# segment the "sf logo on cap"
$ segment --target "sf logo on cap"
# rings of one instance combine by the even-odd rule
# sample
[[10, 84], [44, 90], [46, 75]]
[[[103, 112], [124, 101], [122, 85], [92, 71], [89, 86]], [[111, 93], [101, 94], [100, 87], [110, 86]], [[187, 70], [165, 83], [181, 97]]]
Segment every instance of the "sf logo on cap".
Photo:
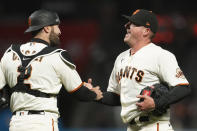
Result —
[[28, 25], [31, 26], [31, 18], [29, 16], [28, 21]]
[[138, 9], [135, 11], [134, 11], [132, 15], [138, 14], [137, 13], [141, 10]]

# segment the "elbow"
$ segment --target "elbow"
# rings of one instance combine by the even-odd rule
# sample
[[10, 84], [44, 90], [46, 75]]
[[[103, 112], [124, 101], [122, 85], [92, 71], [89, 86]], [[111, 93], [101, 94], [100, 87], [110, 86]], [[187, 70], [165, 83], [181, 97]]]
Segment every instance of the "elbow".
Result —
[[186, 98], [188, 96], [192, 93], [192, 89], [190, 85], [186, 85], [188, 86], [182, 86], [184, 90], [182, 91], [184, 92], [183, 95], [184, 93]]

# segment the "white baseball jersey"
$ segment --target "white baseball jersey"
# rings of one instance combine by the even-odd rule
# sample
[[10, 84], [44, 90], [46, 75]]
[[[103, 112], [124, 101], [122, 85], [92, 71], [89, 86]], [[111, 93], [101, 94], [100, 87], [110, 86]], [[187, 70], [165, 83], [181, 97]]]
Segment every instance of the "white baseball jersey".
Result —
[[[32, 90], [38, 90], [45, 93], [58, 94], [63, 84], [65, 88], [68, 92], [75, 91], [81, 85], [82, 81], [75, 68], [75, 65], [65, 60], [64, 61], [58, 52], [56, 53], [52, 53], [44, 55], [35, 59], [28, 64], [31, 66], [30, 71], [26, 71], [26, 73], [29, 73], [29, 77], [23, 81], [26, 84], [30, 84]], [[18, 92], [14, 92], [11, 97], [10, 103], [10, 107], [12, 112], [20, 110], [44, 110], [49, 112], [53, 112], [59, 114], [57, 106], [57, 98], [55, 97], [46, 98], [40, 97], [36, 97], [32, 95], [26, 93]], [[21, 74], [17, 71], [21, 63], [20, 59], [17, 55], [13, 50], [8, 49], [5, 53], [1, 60], [2, 68], [3, 73], [4, 73], [7, 84], [12, 88], [17, 84], [17, 77]], [[21, 45], [20, 50], [24, 55], [29, 56], [33, 54], [36, 54], [48, 45], [41, 43], [30, 42], [25, 44]]]
[[[120, 95], [122, 108], [121, 113], [122, 121], [126, 123], [145, 112], [138, 111], [136, 104], [139, 99], [135, 97], [140, 93], [141, 90], [147, 86], [150, 86], [157, 83], [164, 82], [168, 84], [169, 86], [173, 86], [181, 84], [188, 84], [188, 82], [184, 76], [178, 65], [177, 61], [174, 55], [168, 51], [163, 49], [160, 47], [152, 43], [151, 43], [138, 50], [135, 54], [131, 55], [130, 49], [120, 54], [117, 58], [115, 62], [114, 67], [111, 74], [107, 91], [116, 93]], [[165, 114], [159, 119], [169, 120], [169, 111]]]

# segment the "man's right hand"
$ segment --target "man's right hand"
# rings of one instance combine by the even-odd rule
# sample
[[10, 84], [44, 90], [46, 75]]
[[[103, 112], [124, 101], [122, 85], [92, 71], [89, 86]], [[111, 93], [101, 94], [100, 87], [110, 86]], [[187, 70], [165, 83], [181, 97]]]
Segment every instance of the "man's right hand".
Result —
[[102, 91], [101, 91], [99, 86], [93, 87], [92, 83], [92, 79], [90, 78], [88, 79], [88, 83], [83, 84], [90, 90], [96, 93], [97, 94], [97, 98], [96, 96], [95, 100], [99, 100], [103, 98], [103, 94]]
[[91, 89], [89, 89], [97, 94], [97, 98], [96, 96], [95, 100], [99, 100], [103, 98], [103, 94], [102, 91], [101, 91], [99, 86], [97, 86], [95, 87]]

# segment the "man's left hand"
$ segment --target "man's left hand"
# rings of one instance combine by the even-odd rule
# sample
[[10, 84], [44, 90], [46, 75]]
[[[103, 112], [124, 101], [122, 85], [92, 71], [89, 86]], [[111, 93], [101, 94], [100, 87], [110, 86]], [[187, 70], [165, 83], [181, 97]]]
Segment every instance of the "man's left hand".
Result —
[[155, 104], [153, 98], [149, 96], [145, 95], [138, 95], [137, 98], [145, 99], [143, 100], [145, 101], [137, 102], [136, 105], [137, 105], [139, 110], [144, 111], [151, 111], [155, 109]]

